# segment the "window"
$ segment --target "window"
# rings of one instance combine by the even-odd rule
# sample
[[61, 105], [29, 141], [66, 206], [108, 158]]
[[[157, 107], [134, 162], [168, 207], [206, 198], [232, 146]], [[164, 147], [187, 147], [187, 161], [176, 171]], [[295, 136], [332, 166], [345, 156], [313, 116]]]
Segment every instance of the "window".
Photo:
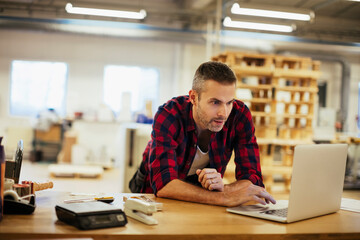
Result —
[[16, 60], [12, 62], [11, 75], [10, 107], [10, 112], [12, 115], [23, 116], [36, 116], [38, 113], [50, 108], [54, 109], [58, 115], [63, 116], [65, 115], [65, 98], [67, 74], [67, 64], [59, 62], [22, 61]]
[[104, 80], [104, 101], [114, 112], [118, 113], [122, 108], [123, 104], [131, 104], [130, 108], [131, 112], [137, 112], [144, 111], [145, 109], [146, 102], [151, 101], [152, 103], [152, 113], [157, 108], [158, 100], [159, 76], [158, 70], [154, 68], [145, 68], [134, 66], [121, 66], [109, 65], [105, 67]]

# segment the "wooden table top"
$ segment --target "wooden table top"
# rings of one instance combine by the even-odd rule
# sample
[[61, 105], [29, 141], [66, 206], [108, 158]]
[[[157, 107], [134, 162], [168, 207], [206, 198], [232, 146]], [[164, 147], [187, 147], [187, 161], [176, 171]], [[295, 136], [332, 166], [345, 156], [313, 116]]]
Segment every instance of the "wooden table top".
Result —
[[[37, 192], [36, 209], [32, 215], [5, 215], [0, 225], [0, 239], [30, 239], [73, 238], [91, 238], [95, 240], [105, 239], [109, 240], [116, 239], [208, 239], [287, 239], [295, 237], [301, 239], [309, 239], [309, 237], [319, 239], [360, 239], [360, 214], [341, 210], [336, 213], [324, 216], [289, 224], [285, 224], [228, 213], [225, 207], [207, 205], [159, 198], [155, 200], [163, 203], [163, 210], [153, 215], [158, 221], [159, 225], [149, 226], [130, 218], [127, 225], [122, 227], [83, 231], [57, 220], [55, 212], [55, 205], [63, 202], [63, 200], [71, 198], [68, 193], [46, 190], [41, 192]], [[112, 194], [115, 198], [115, 205], [122, 205], [123, 194]], [[354, 198], [360, 198], [357, 191]]]

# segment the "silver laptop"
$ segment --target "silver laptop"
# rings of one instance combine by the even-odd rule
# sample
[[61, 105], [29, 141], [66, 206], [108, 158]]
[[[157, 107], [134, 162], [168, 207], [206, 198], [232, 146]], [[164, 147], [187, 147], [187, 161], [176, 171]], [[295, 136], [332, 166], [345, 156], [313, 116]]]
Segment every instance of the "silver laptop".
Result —
[[287, 223], [293, 222], [332, 213], [338, 211], [340, 207], [344, 181], [347, 152], [347, 144], [315, 144], [313, 145], [299, 145], [295, 147], [293, 163], [293, 167], [289, 200], [280, 200], [274, 205], [270, 204], [266, 206], [260, 204], [227, 208], [228, 212]]

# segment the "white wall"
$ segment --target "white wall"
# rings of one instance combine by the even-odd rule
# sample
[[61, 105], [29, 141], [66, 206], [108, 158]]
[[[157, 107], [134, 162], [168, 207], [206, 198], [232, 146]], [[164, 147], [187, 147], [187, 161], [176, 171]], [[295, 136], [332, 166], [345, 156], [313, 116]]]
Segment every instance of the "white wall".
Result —
[[[102, 102], [102, 83], [104, 66], [108, 64], [130, 65], [134, 65], [150, 67], [155, 67], [159, 69], [161, 78], [160, 83], [160, 101], [164, 101], [174, 94], [171, 86], [174, 80], [173, 73], [174, 60], [176, 55], [176, 44], [163, 42], [152, 42], [88, 36], [59, 34], [9, 31], [1, 31], [0, 45], [2, 49], [1, 59], [2, 81], [2, 87], [8, 85], [10, 65], [12, 60], [17, 59], [30, 60], [62, 61], [69, 64], [67, 107], [67, 112], [71, 112], [79, 108], [91, 106], [96, 107]], [[2, 114], [6, 113], [7, 109], [2, 109]]]
[[[341, 97], [340, 95], [341, 89], [342, 67], [340, 63], [334, 62], [322, 61], [321, 66], [321, 70], [322, 74], [319, 81], [323, 82], [327, 82], [327, 94], [326, 105], [328, 108], [332, 108], [338, 111], [341, 107], [340, 103], [341, 101]], [[358, 93], [359, 89], [358, 85], [360, 82], [360, 58], [352, 57], [347, 57], [346, 61], [350, 64], [350, 89], [348, 95], [349, 99], [348, 100], [349, 107], [348, 105], [347, 126], [347, 132], [354, 133], [358, 132], [356, 124], [356, 117], [358, 113]]]
[[[97, 36], [74, 35], [68, 34], [15, 31], [10, 31], [0, 30], [0, 47], [1, 51], [0, 66], [0, 87], [1, 91], [0, 100], [0, 135], [4, 135], [5, 128], [10, 125], [30, 125], [29, 119], [16, 117], [10, 117], [9, 112], [10, 68], [12, 60], [30, 60], [59, 61], [66, 62], [69, 66], [66, 102], [66, 110], [70, 116], [74, 111], [85, 110], [94, 110], [102, 103], [103, 95], [102, 87], [104, 66], [108, 64], [132, 65], [157, 68], [160, 73], [160, 87], [159, 104], [161, 104], [176, 94], [185, 94], [174, 87], [176, 78], [174, 73], [177, 59], [180, 52], [178, 43], [134, 40], [115, 38], [108, 38]], [[181, 88], [184, 85], [180, 83]]]
[[358, 113], [359, 96], [358, 95], [359, 91], [360, 75], [360, 56], [357, 56], [357, 57], [351, 60], [351, 67], [350, 65], [351, 77], [350, 75], [351, 80], [350, 84], [349, 103], [348, 124], [349, 124], [348, 129], [349, 132], [356, 132], [356, 130], [358, 134], [360, 134], [360, 130], [358, 130], [356, 122], [356, 117]]
[[[0, 99], [0, 135], [4, 135], [5, 129], [8, 125], [18, 126], [30, 124], [29, 119], [9, 116], [10, 65], [12, 60], [29, 60], [62, 61], [68, 63], [69, 68], [66, 104], [67, 113], [71, 115], [74, 111], [96, 109], [102, 102], [102, 94], [103, 72], [104, 66], [108, 64], [133, 65], [158, 68], [160, 72], [160, 105], [175, 95], [187, 94], [191, 86], [193, 75], [199, 64], [206, 61], [206, 44], [200, 45], [187, 43], [128, 39], [85, 35], [6, 30], [0, 30], [0, 88], [1, 92]], [[328, 106], [339, 109], [340, 103], [340, 86], [341, 68], [339, 64], [328, 62], [323, 62], [321, 69], [323, 73], [322, 80], [327, 81], [329, 85], [328, 94]], [[354, 118], [357, 112], [357, 85], [360, 80], [360, 59], [356, 55], [348, 58], [351, 65], [351, 85], [349, 113], [349, 130], [355, 130], [355, 123]], [[223, 47], [223, 51], [236, 49], [236, 47]], [[244, 51], [244, 45], [240, 49]]]

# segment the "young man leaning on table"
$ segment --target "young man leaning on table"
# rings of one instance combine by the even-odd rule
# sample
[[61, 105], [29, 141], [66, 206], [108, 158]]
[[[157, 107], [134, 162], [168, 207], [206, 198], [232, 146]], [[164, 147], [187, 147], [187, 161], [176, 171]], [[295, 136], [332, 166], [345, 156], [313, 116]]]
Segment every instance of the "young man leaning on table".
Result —
[[[198, 67], [193, 80], [193, 84], [188, 96], [175, 97], [160, 107], [155, 116], [151, 138], [143, 154], [143, 160], [140, 167], [133, 177], [129, 184], [131, 192], [154, 193], [156, 196], [194, 202], [226, 206], [236, 206], [251, 201], [255, 201], [264, 205], [270, 202], [276, 204], [275, 199], [265, 190], [262, 179], [259, 156], [259, 151], [255, 136], [251, 113], [244, 103], [234, 99], [236, 88], [236, 76], [228, 66], [219, 62], [205, 62]], [[224, 184], [222, 177], [234, 149], [235, 154], [236, 174], [237, 181], [230, 184]]]

